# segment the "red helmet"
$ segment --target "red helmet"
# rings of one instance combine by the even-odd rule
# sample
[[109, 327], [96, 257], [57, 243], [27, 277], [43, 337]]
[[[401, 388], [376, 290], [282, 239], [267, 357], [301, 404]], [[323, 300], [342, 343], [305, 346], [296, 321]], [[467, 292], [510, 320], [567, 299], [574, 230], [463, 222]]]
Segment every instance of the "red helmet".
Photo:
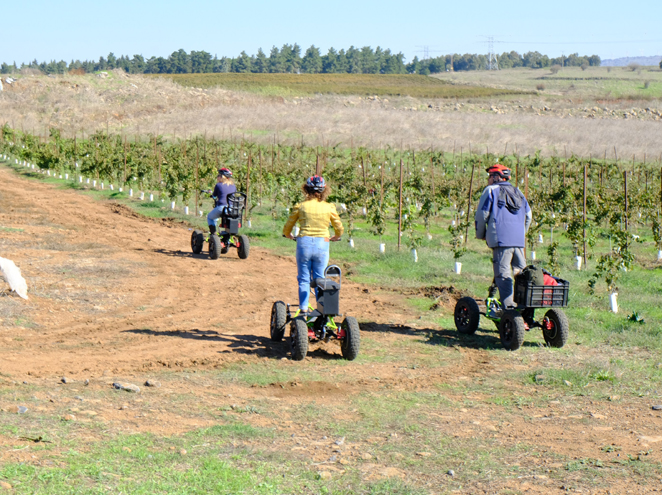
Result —
[[487, 168], [486, 170], [488, 174], [497, 174], [501, 177], [507, 179], [511, 178], [511, 169], [503, 165], [497, 163]]
[[231, 178], [232, 176], [232, 172], [227, 168], [222, 168], [218, 170], [218, 176], [221, 176], [227, 178]]

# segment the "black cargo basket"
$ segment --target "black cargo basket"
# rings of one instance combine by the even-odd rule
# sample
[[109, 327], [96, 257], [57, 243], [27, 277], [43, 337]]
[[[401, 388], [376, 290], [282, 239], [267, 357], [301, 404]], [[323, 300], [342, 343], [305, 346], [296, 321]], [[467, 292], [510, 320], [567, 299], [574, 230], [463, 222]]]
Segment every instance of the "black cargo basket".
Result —
[[535, 285], [530, 281], [526, 282], [521, 280], [515, 282], [515, 291], [514, 298], [515, 302], [519, 307], [536, 308], [561, 307], [566, 307], [568, 302], [569, 282], [559, 278], [555, 277], [553, 278], [560, 284], [556, 286], [551, 286], [547, 285], [543, 286]]
[[243, 220], [243, 214], [246, 202], [246, 196], [244, 193], [236, 192], [228, 195], [227, 199], [228, 203], [225, 215], [229, 218]]

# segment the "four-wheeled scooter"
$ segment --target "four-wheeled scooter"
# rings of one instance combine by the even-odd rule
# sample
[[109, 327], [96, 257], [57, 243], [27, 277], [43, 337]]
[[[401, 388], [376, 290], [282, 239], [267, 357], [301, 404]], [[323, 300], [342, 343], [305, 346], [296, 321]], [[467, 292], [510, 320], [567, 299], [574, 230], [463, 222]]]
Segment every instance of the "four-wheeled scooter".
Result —
[[[514, 283], [514, 300], [517, 305], [515, 309], [506, 309], [501, 306], [498, 297], [493, 297], [495, 286], [491, 288], [490, 293], [485, 300], [476, 300], [470, 297], [464, 297], [457, 301], [454, 312], [454, 318], [456, 327], [459, 332], [465, 334], [472, 334], [478, 329], [481, 314], [495, 323], [499, 331], [501, 342], [506, 350], [516, 350], [522, 345], [526, 332], [533, 328], [541, 328], [546, 343], [551, 347], [564, 347], [569, 334], [569, 325], [567, 317], [560, 307], [567, 307], [569, 287], [569, 282], [553, 276], [558, 285], [536, 285], [531, 281], [525, 281], [516, 277]], [[535, 309], [547, 309], [544, 317], [539, 321], [535, 321]], [[481, 310], [479, 303], [486, 309]]]
[[[272, 305], [270, 332], [272, 341], [281, 342], [284, 336], [287, 324], [290, 323], [290, 342], [292, 360], [303, 360], [307, 354], [310, 343], [336, 341], [340, 343], [341, 352], [343, 357], [348, 360], [353, 360], [358, 356], [360, 344], [360, 331], [358, 323], [354, 317], [345, 316], [339, 328], [334, 319], [340, 315], [339, 301], [342, 273], [340, 268], [336, 265], [329, 265], [324, 272], [324, 277], [313, 280], [311, 284], [311, 291], [317, 298], [317, 308], [304, 315], [299, 314], [299, 304], [290, 305], [278, 300]], [[294, 306], [295, 312], [291, 311]]]
[[230, 247], [236, 247], [239, 258], [244, 260], [248, 257], [250, 248], [248, 236], [238, 234], [239, 229], [242, 225], [246, 202], [246, 196], [244, 193], [236, 192], [228, 195], [228, 204], [224, 211], [220, 219], [220, 229], [225, 229], [212, 236], [209, 232], [205, 232], [197, 229], [193, 231], [191, 238], [191, 247], [194, 254], [198, 254], [202, 252], [205, 242], [209, 242], [209, 257], [214, 260], [219, 258], [220, 254], [226, 254]]

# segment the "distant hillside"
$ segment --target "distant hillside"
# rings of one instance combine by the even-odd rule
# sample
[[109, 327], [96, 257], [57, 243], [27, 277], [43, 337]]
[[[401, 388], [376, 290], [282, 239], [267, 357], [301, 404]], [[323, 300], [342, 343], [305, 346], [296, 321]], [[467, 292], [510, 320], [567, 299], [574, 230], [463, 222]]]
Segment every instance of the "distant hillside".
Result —
[[638, 57], [624, 57], [613, 59], [602, 59], [601, 64], [603, 66], [626, 66], [632, 63], [636, 63], [642, 66], [658, 66], [662, 58], [661, 54], [656, 56]]

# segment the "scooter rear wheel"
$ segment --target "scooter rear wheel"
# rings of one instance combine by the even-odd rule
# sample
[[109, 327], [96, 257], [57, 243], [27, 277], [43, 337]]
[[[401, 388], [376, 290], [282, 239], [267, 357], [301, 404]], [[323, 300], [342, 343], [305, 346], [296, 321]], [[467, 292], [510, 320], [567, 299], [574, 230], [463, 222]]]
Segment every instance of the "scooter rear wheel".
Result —
[[204, 243], [204, 233], [200, 230], [194, 230], [191, 236], [191, 246], [193, 254], [200, 254], [202, 251]]
[[343, 321], [341, 325], [341, 329], [344, 330], [345, 336], [341, 342], [341, 351], [344, 358], [348, 360], [354, 360], [358, 355], [360, 347], [360, 328], [358, 322], [354, 317], [348, 316]]
[[306, 356], [308, 349], [309, 340], [308, 335], [308, 328], [306, 322], [301, 318], [295, 318], [290, 325], [290, 342], [292, 359], [296, 361], [303, 360]]
[[499, 329], [501, 341], [505, 349], [512, 351], [519, 349], [523, 343], [526, 330], [526, 325], [524, 320], [520, 313], [514, 310], [505, 310], [502, 316]]
[[281, 342], [284, 335], [287, 317], [286, 312], [286, 307], [285, 303], [281, 301], [276, 301], [272, 307], [270, 332], [271, 340], [275, 342]]
[[462, 297], [456, 304], [454, 312], [454, 320], [458, 332], [465, 334], [473, 334], [478, 328], [480, 320], [480, 311], [478, 305], [474, 299], [470, 297]]
[[549, 309], [546, 313], [542, 323], [543, 329], [543, 336], [547, 344], [551, 347], [562, 348], [567, 341], [569, 334], [569, 325], [568, 320], [564, 312], [558, 309]]

